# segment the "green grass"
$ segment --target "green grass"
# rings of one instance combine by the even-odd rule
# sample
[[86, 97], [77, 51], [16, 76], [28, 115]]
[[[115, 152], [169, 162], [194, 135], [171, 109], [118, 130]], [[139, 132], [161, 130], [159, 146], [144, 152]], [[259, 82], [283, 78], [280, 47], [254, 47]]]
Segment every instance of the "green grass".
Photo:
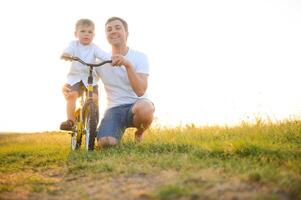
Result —
[[216, 199], [222, 197], [226, 199], [301, 199], [301, 121], [288, 121], [275, 123], [259, 121], [255, 124], [244, 123], [235, 127], [197, 127], [193, 125], [175, 128], [154, 128], [147, 131], [142, 143], [138, 144], [133, 142], [133, 129], [127, 131], [121, 144], [113, 148], [100, 149], [93, 152], [77, 151], [70, 151], [70, 136], [65, 133], [49, 133], [0, 135], [0, 199], [13, 199], [15, 191], [29, 198], [61, 198], [71, 196], [75, 199], [114, 199], [118, 198], [131, 199]]

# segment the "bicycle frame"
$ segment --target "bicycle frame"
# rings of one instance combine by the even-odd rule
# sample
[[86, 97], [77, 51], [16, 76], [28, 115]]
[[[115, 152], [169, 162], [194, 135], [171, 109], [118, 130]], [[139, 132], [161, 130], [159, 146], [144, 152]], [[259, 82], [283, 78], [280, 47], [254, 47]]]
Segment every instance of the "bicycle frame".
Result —
[[63, 56], [64, 59], [71, 61], [76, 61], [81, 63], [89, 67], [88, 86], [87, 91], [86, 89], [86, 94], [83, 94], [80, 101], [80, 105], [77, 109], [75, 113], [76, 122], [71, 134], [71, 150], [75, 150], [80, 148], [83, 135], [86, 135], [85, 142], [85, 150], [94, 150], [95, 135], [98, 122], [98, 108], [97, 104], [93, 100], [93, 77], [92, 75], [94, 67], [98, 67], [113, 61], [109, 60], [95, 64], [87, 63], [83, 61], [77, 57], [73, 57]]

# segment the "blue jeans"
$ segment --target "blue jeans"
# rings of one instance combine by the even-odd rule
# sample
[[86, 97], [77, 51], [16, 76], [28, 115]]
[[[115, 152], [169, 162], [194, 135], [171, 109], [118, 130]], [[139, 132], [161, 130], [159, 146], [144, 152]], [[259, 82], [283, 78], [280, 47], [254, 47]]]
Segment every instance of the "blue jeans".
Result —
[[122, 105], [108, 109], [105, 113], [100, 125], [99, 130], [97, 136], [97, 138], [108, 137], [108, 136], [113, 137], [120, 141], [123, 135], [126, 128], [130, 127], [134, 127], [133, 122], [133, 115], [132, 108], [134, 104], [124, 104], [126, 105]]

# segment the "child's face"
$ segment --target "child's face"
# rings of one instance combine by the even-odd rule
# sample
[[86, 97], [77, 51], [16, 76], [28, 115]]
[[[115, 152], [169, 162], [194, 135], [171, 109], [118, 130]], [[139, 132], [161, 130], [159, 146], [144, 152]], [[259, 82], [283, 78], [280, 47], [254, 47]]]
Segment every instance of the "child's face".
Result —
[[79, 27], [78, 25], [76, 32], [75, 30], [75, 35], [79, 40], [80, 43], [84, 45], [89, 45], [93, 40], [95, 34], [94, 32], [94, 28], [92, 26], [84, 25], [80, 25]]

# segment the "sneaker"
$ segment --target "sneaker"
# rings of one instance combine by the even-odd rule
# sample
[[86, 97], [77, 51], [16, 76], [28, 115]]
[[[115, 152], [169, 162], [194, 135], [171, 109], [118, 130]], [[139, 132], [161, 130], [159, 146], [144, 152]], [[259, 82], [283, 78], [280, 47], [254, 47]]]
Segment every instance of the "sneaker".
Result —
[[72, 120], [68, 120], [63, 122], [62, 122], [60, 126], [60, 129], [63, 130], [71, 131], [73, 129], [74, 123]]

